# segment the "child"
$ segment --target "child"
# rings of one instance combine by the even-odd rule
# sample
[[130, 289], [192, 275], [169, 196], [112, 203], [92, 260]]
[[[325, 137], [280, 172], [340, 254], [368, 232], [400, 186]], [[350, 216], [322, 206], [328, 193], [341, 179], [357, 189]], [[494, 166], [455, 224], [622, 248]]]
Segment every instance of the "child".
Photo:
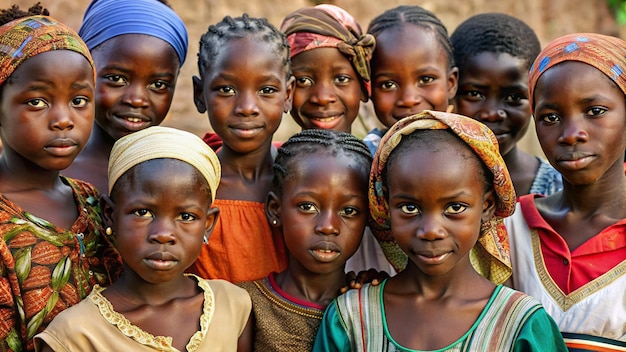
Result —
[[529, 75], [530, 105], [535, 117], [535, 125], [540, 144], [548, 160], [562, 175], [564, 186], [562, 190], [548, 197], [529, 195], [520, 198], [515, 215], [505, 223], [511, 236], [511, 256], [514, 270], [513, 287], [539, 299], [555, 320], [572, 350], [617, 351], [626, 348], [626, 295], [626, 236], [626, 176], [624, 172], [623, 152], [625, 147], [626, 117], [626, 42], [618, 38], [589, 33], [577, 33], [558, 38], [546, 46], [534, 62]]
[[106, 173], [110, 151], [115, 141], [125, 135], [161, 123], [167, 115], [172, 101], [179, 72], [186, 58], [188, 45], [187, 32], [184, 24], [172, 9], [157, 0], [93, 0], [87, 8], [79, 33], [92, 53], [97, 70], [96, 89], [96, 122], [91, 136], [87, 145], [71, 166], [64, 173], [73, 177], [88, 181], [101, 191], [108, 189]]
[[251, 306], [250, 298], [244, 290], [222, 280], [208, 281], [183, 272], [199, 254], [204, 238], [209, 236], [220, 211], [212, 206], [220, 176], [220, 164], [214, 152], [199, 138], [188, 132], [171, 128], [156, 126], [120, 138], [112, 149], [109, 170], [109, 197], [103, 197], [103, 210], [106, 228], [115, 238], [124, 263], [124, 271], [120, 279], [107, 288], [95, 287], [87, 299], [58, 315], [45, 331], [36, 337], [38, 350], [73, 351], [174, 351], [234, 351], [249, 317]]
[[94, 67], [89, 51], [76, 32], [52, 18], [35, 14], [48, 12], [37, 6], [30, 9], [27, 17], [16, 7], [2, 14], [22, 17], [0, 26], [0, 138], [4, 147], [0, 160], [0, 280], [0, 350], [33, 351], [33, 336], [40, 331], [62, 310], [77, 303], [89, 293], [94, 284], [107, 285], [117, 277], [121, 264], [112, 247], [106, 245], [97, 201], [98, 193], [92, 186], [84, 182], [60, 176], [59, 171], [67, 168], [87, 142], [93, 125]]
[[346, 261], [357, 249], [361, 240], [368, 216], [367, 190], [371, 156], [366, 146], [357, 138], [347, 133], [328, 130], [312, 130], [303, 131], [291, 137], [278, 151], [274, 166], [273, 191], [269, 193], [266, 205], [267, 216], [273, 227], [278, 228], [283, 235], [288, 251], [288, 268], [280, 273], [274, 273], [262, 280], [240, 284], [252, 297], [255, 326], [254, 351], [310, 351], [325, 308], [345, 284], [344, 266]]
[[[515, 205], [515, 194], [504, 163], [498, 152], [497, 139], [485, 125], [464, 116], [440, 112], [426, 111], [399, 121], [383, 138], [374, 159], [370, 180], [369, 198], [374, 232], [382, 240], [395, 246], [409, 257], [407, 268], [377, 286], [365, 285], [361, 290], [352, 290], [338, 298], [327, 308], [312, 351], [391, 351], [426, 350], [449, 351], [567, 351], [556, 325], [536, 300], [502, 285], [497, 286], [477, 273], [470, 262], [476, 260], [491, 267], [495, 274], [507, 275], [506, 236], [498, 236], [498, 223], [513, 212]], [[492, 247], [483, 246], [485, 238], [491, 240]], [[428, 165], [417, 170], [414, 165]]]
[[272, 272], [282, 272], [286, 266], [285, 248], [280, 233], [275, 229], [271, 229], [265, 215], [265, 199], [271, 188], [273, 174], [272, 167], [276, 150], [272, 145], [272, 137], [280, 124], [283, 113], [290, 109], [294, 82], [289, 70], [289, 46], [283, 34], [263, 18], [253, 18], [245, 15], [236, 18], [226, 17], [220, 22], [211, 26], [201, 39], [198, 57], [199, 76], [193, 77], [194, 101], [199, 112], [208, 114], [212, 127], [223, 142], [218, 154], [222, 167], [222, 176], [215, 203], [221, 212], [210, 242], [204, 246], [198, 260], [189, 270], [204, 278], [219, 278], [234, 282], [250, 281], [264, 278]]
[[511, 176], [518, 197], [530, 193], [549, 195], [561, 189], [562, 183], [560, 174], [544, 160], [524, 152], [517, 144], [527, 131], [531, 120], [531, 113], [528, 101], [528, 70], [541, 49], [539, 41], [533, 30], [521, 20], [505, 14], [495, 13], [487, 13], [471, 17], [461, 24], [451, 36], [455, 61], [459, 69], [459, 88], [456, 98], [456, 112], [482, 122], [492, 129], [498, 139], [499, 148]]
[[371, 61], [372, 75], [372, 101], [377, 118], [386, 128], [382, 130], [377, 128], [369, 132], [365, 140], [373, 154], [386, 130], [402, 118], [425, 110], [448, 111], [449, 105], [457, 90], [458, 70], [455, 65], [447, 30], [441, 21], [432, 13], [418, 6], [403, 5], [386, 11], [372, 20], [367, 31], [375, 36], [377, 45]]
[[350, 133], [353, 122], [359, 113], [360, 101], [367, 101], [370, 94], [370, 78], [369, 61], [375, 46], [374, 38], [368, 34], [363, 35], [360, 26], [351, 15], [344, 10], [334, 5], [324, 4], [313, 7], [302, 8], [288, 15], [283, 21], [281, 29], [287, 37], [291, 50], [292, 70], [296, 80], [291, 114], [295, 121], [304, 129], [330, 129]]

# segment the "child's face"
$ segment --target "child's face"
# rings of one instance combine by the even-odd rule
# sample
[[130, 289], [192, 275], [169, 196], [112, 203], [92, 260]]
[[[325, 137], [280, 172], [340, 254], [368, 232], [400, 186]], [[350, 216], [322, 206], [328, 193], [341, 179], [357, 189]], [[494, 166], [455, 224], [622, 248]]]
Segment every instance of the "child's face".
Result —
[[97, 68], [96, 105], [96, 121], [101, 128], [115, 140], [130, 133], [152, 126], [160, 124], [166, 116], [171, 104], [180, 67], [178, 57], [175, 51], [167, 42], [151, 36], [138, 34], [128, 34], [115, 37], [107, 41], [93, 51], [93, 58]]
[[446, 111], [450, 100], [455, 96], [457, 86], [458, 72], [456, 68], [450, 70], [447, 55], [433, 32], [411, 24], [400, 27], [383, 31], [377, 37], [377, 43], [371, 63], [372, 73], [372, 100], [377, 117], [385, 126], [389, 127], [404, 117], [416, 114], [424, 110]]
[[88, 141], [94, 121], [94, 88], [93, 71], [87, 59], [79, 53], [67, 50], [55, 50], [39, 54], [26, 60], [17, 68], [3, 87], [0, 105], [0, 130], [5, 156], [13, 155], [46, 170], [62, 170], [69, 166]]
[[114, 202], [106, 197], [103, 203], [103, 211], [106, 225], [111, 226], [116, 237], [117, 246], [126, 268], [146, 282], [155, 284], [167, 282], [182, 276], [185, 270], [193, 263], [200, 252], [205, 233], [210, 231], [217, 217], [217, 208], [210, 208], [211, 200], [207, 185], [199, 172], [192, 166], [184, 162], [172, 159], [154, 159], [134, 166], [117, 182], [127, 182], [122, 189], [114, 192]]
[[349, 60], [337, 48], [317, 48], [300, 53], [292, 58], [292, 71], [296, 81], [294, 95], [293, 108], [291, 114], [295, 121], [304, 129], [327, 129], [350, 133], [352, 124], [359, 112], [360, 100], [364, 98], [359, 77]]
[[[480, 233], [481, 220], [488, 220], [494, 213], [495, 200], [492, 192], [485, 192], [479, 162], [469, 150], [439, 146], [437, 150], [412, 149], [406, 150], [395, 159], [387, 173], [392, 176], [388, 184], [388, 196], [392, 235], [399, 246], [407, 255], [411, 263], [428, 276], [438, 276], [452, 273], [457, 266], [469, 265], [468, 253], [477, 241]], [[415, 165], [425, 165], [416, 171]]]
[[531, 114], [528, 96], [528, 68], [526, 62], [507, 53], [500, 54], [484, 52], [470, 58], [464, 65], [465, 69], [459, 74], [459, 87], [456, 98], [456, 107], [457, 113], [470, 117], [487, 125], [494, 133], [498, 140], [501, 154], [506, 155], [515, 147], [517, 143], [525, 134], [530, 122]]
[[608, 172], [623, 174], [623, 154], [625, 145], [626, 123], [626, 110], [623, 92], [606, 76], [600, 71], [589, 65], [579, 62], [564, 62], [550, 68], [540, 76], [534, 92], [536, 129], [539, 141], [548, 161], [557, 169], [568, 182], [578, 185], [592, 184]]
[[280, 224], [287, 248], [290, 254], [290, 263], [298, 264], [315, 273], [327, 273], [337, 270], [342, 270], [347, 259], [355, 253], [360, 243], [366, 223], [368, 211], [367, 191], [368, 181], [367, 170], [355, 165], [349, 156], [341, 153], [335, 157], [324, 154], [310, 154], [305, 156], [306, 161], [295, 161], [298, 165], [289, 168], [290, 175], [285, 179], [282, 190], [282, 196], [278, 197], [272, 192], [268, 199], [267, 210], [270, 221], [276, 219]]
[[269, 145], [275, 132], [279, 127], [283, 112], [288, 111], [291, 105], [291, 96], [293, 88], [293, 79], [287, 80], [287, 75], [281, 58], [274, 52], [272, 47], [252, 37], [233, 40], [223, 47], [217, 57], [207, 66], [204, 78], [193, 77], [195, 103], [199, 113], [207, 110], [212, 128], [222, 139], [226, 146], [241, 153], [246, 153]]

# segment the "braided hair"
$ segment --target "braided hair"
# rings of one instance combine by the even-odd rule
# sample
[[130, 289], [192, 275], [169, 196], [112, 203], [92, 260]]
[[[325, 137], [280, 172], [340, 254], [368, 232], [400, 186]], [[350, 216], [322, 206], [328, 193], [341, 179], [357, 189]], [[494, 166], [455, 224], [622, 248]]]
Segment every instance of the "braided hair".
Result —
[[332, 156], [336, 156], [342, 153], [351, 156], [353, 163], [367, 175], [370, 171], [372, 160], [371, 154], [367, 146], [359, 139], [351, 134], [332, 130], [318, 129], [308, 129], [300, 132], [292, 136], [279, 148], [274, 164], [273, 189], [276, 194], [280, 195], [282, 192], [283, 183], [289, 176], [290, 171], [300, 163], [306, 162], [308, 154], [324, 154]]
[[270, 24], [266, 18], [257, 18], [249, 17], [246, 13], [239, 17], [233, 18], [229, 16], [224, 17], [222, 21], [209, 27], [207, 32], [201, 36], [198, 55], [198, 65], [200, 77], [205, 76], [205, 71], [208, 66], [219, 53], [220, 49], [224, 47], [226, 43], [234, 39], [240, 39], [248, 36], [252, 36], [259, 41], [267, 43], [273, 47], [277, 57], [282, 59], [283, 66], [288, 77], [290, 74], [290, 64], [289, 45], [284, 34], [271, 24]]
[[486, 13], [472, 16], [459, 25], [451, 36], [455, 60], [461, 72], [465, 64], [470, 58], [484, 52], [493, 53], [505, 53], [525, 61], [526, 69], [529, 69], [541, 50], [540, 42], [532, 28], [519, 19], [502, 13]]
[[46, 16], [50, 15], [49, 11], [45, 8], [41, 6], [40, 2], [38, 2], [25, 11], [21, 10], [18, 5], [13, 5], [7, 9], [0, 9], [0, 25], [3, 25], [16, 19], [31, 16], [41, 15]]
[[369, 25], [367, 32], [377, 37], [385, 30], [395, 28], [400, 28], [406, 24], [412, 24], [433, 31], [438, 41], [445, 52], [448, 59], [448, 69], [455, 67], [452, 45], [446, 28], [440, 20], [431, 12], [419, 6], [402, 5], [386, 11], [372, 20]]

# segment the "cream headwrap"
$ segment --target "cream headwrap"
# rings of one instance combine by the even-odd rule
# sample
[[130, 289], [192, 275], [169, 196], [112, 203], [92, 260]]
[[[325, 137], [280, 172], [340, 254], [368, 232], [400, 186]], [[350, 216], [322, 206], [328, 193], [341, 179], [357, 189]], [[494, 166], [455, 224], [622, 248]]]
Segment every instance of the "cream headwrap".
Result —
[[115, 142], [109, 160], [108, 174], [109, 194], [117, 180], [127, 171], [133, 167], [145, 161], [163, 158], [177, 159], [185, 162], [195, 167], [204, 177], [207, 181], [211, 191], [212, 203], [215, 199], [216, 191], [220, 181], [221, 171], [220, 163], [216, 155], [210, 147], [197, 136], [189, 132], [173, 128], [158, 126], [153, 126], [125, 136]]

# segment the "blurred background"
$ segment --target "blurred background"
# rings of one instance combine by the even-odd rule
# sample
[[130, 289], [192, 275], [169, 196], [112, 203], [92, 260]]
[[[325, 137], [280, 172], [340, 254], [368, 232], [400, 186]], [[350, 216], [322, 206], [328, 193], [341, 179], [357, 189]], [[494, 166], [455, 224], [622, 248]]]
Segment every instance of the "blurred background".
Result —
[[[196, 111], [193, 101], [191, 77], [197, 74], [197, 55], [199, 38], [207, 29], [209, 25], [220, 21], [226, 14], [235, 17], [247, 12], [251, 17], [265, 17], [278, 28], [286, 15], [300, 7], [311, 6], [321, 3], [332, 3], [345, 9], [355, 17], [365, 32], [371, 19], [388, 9], [401, 5], [418, 5], [435, 13], [447, 27], [450, 34], [465, 19], [475, 14], [487, 12], [502, 12], [519, 18], [534, 28], [543, 46], [556, 37], [573, 32], [591, 32], [626, 37], [626, 0], [455, 0], [410, 1], [388, 0], [346, 0], [324, 1], [302, 0], [167, 0], [187, 25], [189, 36], [189, 52], [178, 82], [171, 110], [163, 125], [175, 127], [190, 131], [200, 136], [211, 129], [207, 116]], [[42, 0], [42, 5], [47, 8], [52, 16], [78, 30], [82, 21], [83, 14], [90, 0]], [[361, 138], [377, 124], [371, 105], [363, 103], [361, 116], [353, 125], [353, 133]], [[286, 114], [274, 139], [283, 141], [300, 128]], [[520, 146], [533, 154], [542, 155], [534, 134], [532, 125]], [[24, 10], [35, 4], [37, 0], [3, 0], [4, 7], [14, 3]]]

